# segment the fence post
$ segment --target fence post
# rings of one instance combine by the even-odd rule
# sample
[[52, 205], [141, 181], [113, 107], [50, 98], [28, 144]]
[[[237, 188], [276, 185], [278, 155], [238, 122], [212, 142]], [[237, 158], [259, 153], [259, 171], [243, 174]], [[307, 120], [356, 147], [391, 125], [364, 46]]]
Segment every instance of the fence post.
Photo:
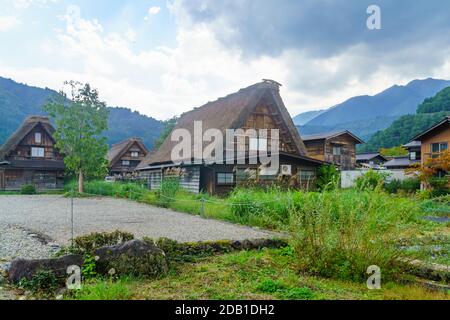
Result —
[[204, 197], [202, 197], [201, 202], [201, 210], [200, 214], [202, 218], [203, 217], [204, 219], [205, 215], [205, 201]]
[[71, 245], [73, 249], [74, 243], [74, 214], [73, 210], [74, 194], [74, 190], [72, 187], [71, 198]]

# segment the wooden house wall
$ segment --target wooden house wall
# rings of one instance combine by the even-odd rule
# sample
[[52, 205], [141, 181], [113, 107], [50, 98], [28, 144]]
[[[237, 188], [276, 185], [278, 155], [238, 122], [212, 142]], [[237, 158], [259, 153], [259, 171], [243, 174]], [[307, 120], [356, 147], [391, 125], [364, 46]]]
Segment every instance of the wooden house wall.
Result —
[[[272, 137], [270, 134], [270, 130], [277, 129], [279, 130], [279, 147], [281, 151], [289, 153], [296, 153], [296, 150], [293, 139], [289, 133], [288, 129], [277, 110], [264, 98], [259, 105], [255, 109], [247, 118], [244, 125], [242, 129], [246, 130], [253, 129], [257, 131], [263, 129], [268, 129], [268, 150], [270, 150]], [[246, 148], [247, 152], [249, 149], [249, 144], [247, 140]]]
[[[132, 172], [142, 161], [145, 157], [147, 153], [140, 147], [138, 143], [134, 143], [134, 144], [130, 146], [126, 152], [112, 165], [110, 169], [111, 173], [113, 173]], [[135, 151], [139, 152], [139, 157], [132, 157], [132, 152], [133, 152]], [[130, 165], [128, 166], [124, 166], [122, 165], [122, 161], [130, 161]]]
[[[44, 159], [53, 160], [63, 160], [63, 157], [59, 153], [54, 147], [53, 139], [42, 126], [38, 125], [31, 131], [22, 140], [17, 146], [9, 155], [7, 158], [7, 160], [15, 159], [13, 160], [41, 159], [43, 158], [33, 158], [31, 152], [32, 147], [44, 148]], [[35, 143], [35, 133], [41, 133], [41, 143]]]
[[194, 193], [196, 194], [200, 192], [200, 166], [190, 166], [184, 168], [185, 172], [180, 179], [180, 187], [189, 192]]
[[34, 185], [37, 190], [45, 190], [62, 189], [64, 182], [64, 171], [46, 171], [23, 169], [13, 169], [11, 170], [5, 170], [2, 175], [0, 172], [0, 176], [2, 176], [3, 184], [0, 180], [0, 189], [8, 191], [13, 191], [20, 190], [23, 185]]
[[[355, 169], [356, 165], [356, 147], [354, 139], [347, 135], [343, 135], [330, 139], [328, 139], [325, 145], [325, 161], [331, 162], [337, 165], [340, 165], [341, 170], [351, 170]], [[333, 156], [333, 146], [341, 146], [341, 156]]]
[[421, 155], [422, 163], [423, 164], [430, 158], [432, 150], [432, 144], [437, 143], [447, 143], [450, 149], [450, 125], [447, 124], [431, 132], [422, 139]]
[[[356, 145], [355, 140], [348, 135], [344, 134], [330, 139], [314, 140], [306, 141], [304, 142], [308, 152], [308, 156], [315, 159], [332, 163], [340, 166], [341, 170], [351, 170], [355, 169], [356, 165]], [[341, 156], [333, 156], [333, 146], [341, 146]]]
[[325, 161], [325, 147], [324, 140], [313, 140], [309, 141], [304, 141], [307, 150], [308, 156], [314, 159]]
[[[200, 191], [200, 166], [183, 167], [184, 173], [179, 180], [180, 187], [189, 192], [198, 194]], [[161, 183], [164, 178], [169, 176], [165, 174], [166, 169], [156, 169], [154, 170], [142, 171], [140, 176], [148, 181], [148, 186], [150, 190], [156, 190], [161, 187]]]

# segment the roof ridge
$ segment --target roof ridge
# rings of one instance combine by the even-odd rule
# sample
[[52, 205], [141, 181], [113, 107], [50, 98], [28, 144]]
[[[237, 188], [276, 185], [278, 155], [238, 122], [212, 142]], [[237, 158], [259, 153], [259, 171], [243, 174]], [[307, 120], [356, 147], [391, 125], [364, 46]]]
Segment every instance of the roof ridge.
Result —
[[279, 87], [274, 84], [270, 82], [264, 81], [262, 81], [249, 86], [244, 88], [242, 88], [237, 91], [216, 99], [208, 102], [198, 107], [194, 107], [193, 109], [182, 114], [182, 116], [207, 107], [220, 101], [228, 99], [233, 96], [236, 96], [245, 92], [256, 89], [279, 89]]

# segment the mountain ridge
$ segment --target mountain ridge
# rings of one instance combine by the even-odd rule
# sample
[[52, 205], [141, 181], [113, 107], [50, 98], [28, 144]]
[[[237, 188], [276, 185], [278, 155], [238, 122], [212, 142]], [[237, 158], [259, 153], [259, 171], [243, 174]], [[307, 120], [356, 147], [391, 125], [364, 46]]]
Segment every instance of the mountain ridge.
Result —
[[[325, 110], [325, 111], [308, 122], [301, 125], [301, 134], [312, 134], [322, 130], [329, 131], [348, 129], [365, 139], [369, 138], [378, 131], [386, 128], [401, 116], [409, 114], [415, 114], [417, 106], [427, 98], [431, 97], [450, 85], [450, 80], [427, 78], [425, 79], [416, 79], [411, 81], [405, 85], [395, 85], [388, 88], [375, 95], [363, 95], [352, 97], [343, 102]], [[366, 126], [369, 121], [372, 126]]]
[[[0, 126], [0, 145], [4, 143], [9, 136], [18, 128], [25, 118], [31, 115], [47, 115], [41, 108], [48, 100], [52, 96], [59, 93], [47, 87], [41, 88], [17, 82], [11, 79], [0, 77], [0, 114], [2, 114], [2, 120]], [[163, 123], [155, 119], [123, 107], [108, 107], [110, 112], [109, 119], [109, 128], [104, 134], [107, 138], [110, 145], [120, 142], [130, 137], [138, 136], [142, 138], [147, 147], [152, 148], [154, 143], [158, 138], [163, 128]]]

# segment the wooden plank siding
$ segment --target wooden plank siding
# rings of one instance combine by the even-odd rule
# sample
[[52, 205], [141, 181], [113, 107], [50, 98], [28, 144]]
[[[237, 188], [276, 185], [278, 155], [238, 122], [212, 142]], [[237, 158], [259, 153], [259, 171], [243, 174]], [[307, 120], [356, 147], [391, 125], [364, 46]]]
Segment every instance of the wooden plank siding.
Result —
[[[186, 191], [196, 194], [200, 192], [200, 166], [191, 166], [183, 168], [184, 173], [179, 179], [180, 187]], [[164, 174], [168, 168], [166, 169], [158, 169], [145, 171], [141, 173], [141, 177], [146, 180], [148, 184], [148, 188], [151, 190], [157, 190], [161, 188], [161, 184], [164, 178], [172, 176]]]
[[[47, 117], [33, 116], [26, 119], [22, 125], [18, 129], [5, 143], [1, 148], [2, 159], [2, 167], [0, 170], [0, 189], [4, 190], [13, 191], [19, 190], [25, 185], [33, 185], [39, 190], [63, 189], [64, 169], [63, 157], [54, 147], [55, 142], [51, 135], [54, 130]], [[32, 151], [34, 147], [38, 149], [34, 155]]]
[[[347, 134], [342, 134], [334, 137], [324, 139], [306, 140], [304, 142], [308, 152], [308, 156], [315, 159], [332, 163], [340, 167], [341, 170], [353, 170], [356, 166], [356, 143], [354, 138]], [[341, 155], [337, 156], [333, 154], [333, 149], [335, 146], [341, 148]]]
[[422, 158], [422, 163], [425, 163], [432, 155], [432, 145], [436, 143], [447, 143], [449, 149], [450, 151], [450, 125], [447, 125], [437, 129], [431, 134], [426, 135], [423, 139], [422, 142], [421, 152]]
[[[21, 160], [35, 159], [44, 160], [63, 160], [63, 158], [54, 148], [54, 141], [52, 137], [43, 129], [41, 125], [38, 125], [25, 136], [22, 140], [10, 154], [8, 159]], [[31, 151], [33, 147], [44, 148], [44, 158], [38, 158], [32, 157]], [[35, 134], [40, 132], [41, 136], [41, 143], [35, 142]]]
[[[148, 152], [139, 146], [138, 142], [134, 142], [123, 155], [114, 162], [110, 168], [110, 174], [112, 175], [116, 174], [129, 173], [134, 171], [135, 169], [144, 159]], [[138, 152], [138, 157], [133, 157], [132, 154], [134, 152]], [[123, 165], [123, 161], [129, 161], [130, 165]]]

